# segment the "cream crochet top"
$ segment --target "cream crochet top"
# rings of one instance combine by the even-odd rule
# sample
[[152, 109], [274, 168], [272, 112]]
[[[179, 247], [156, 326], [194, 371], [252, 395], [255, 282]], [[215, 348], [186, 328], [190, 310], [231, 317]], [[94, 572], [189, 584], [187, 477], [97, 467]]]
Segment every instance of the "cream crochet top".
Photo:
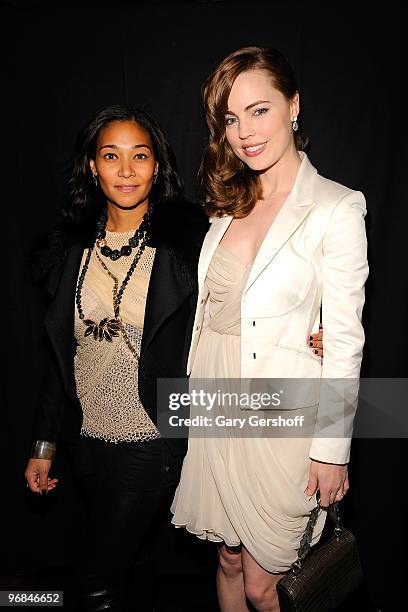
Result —
[[[83, 336], [86, 328], [75, 307], [75, 336], [78, 344], [75, 359], [75, 375], [77, 392], [83, 411], [83, 422], [81, 434], [111, 442], [126, 442], [147, 440], [159, 437], [159, 432], [141, 404], [138, 392], [138, 363], [121, 335], [112, 338], [112, 342], [94, 340], [93, 335]], [[124, 291], [120, 307], [120, 315], [129, 339], [139, 356], [142, 336], [146, 298], [155, 252], [154, 248], [146, 247], [129, 282]], [[96, 246], [91, 257], [81, 293], [82, 307], [86, 319], [91, 319], [98, 323], [106, 316], [113, 317], [112, 291], [113, 281], [102, 267], [95, 254]], [[100, 256], [110, 271], [118, 280], [120, 286], [131, 264], [135, 251], [130, 256], [121, 258], [115, 262], [106, 257]], [[134, 233], [134, 229], [129, 232], [106, 232], [106, 240], [108, 247], [120, 249]], [[88, 251], [86, 248], [82, 259], [81, 270]]]

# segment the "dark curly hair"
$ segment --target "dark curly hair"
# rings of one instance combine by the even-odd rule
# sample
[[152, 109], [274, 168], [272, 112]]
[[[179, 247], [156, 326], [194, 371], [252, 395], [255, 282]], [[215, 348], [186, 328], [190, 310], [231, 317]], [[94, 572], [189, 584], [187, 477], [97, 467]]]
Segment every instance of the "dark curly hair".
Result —
[[159, 170], [157, 181], [153, 184], [150, 196], [153, 201], [166, 201], [180, 196], [183, 187], [181, 179], [177, 171], [175, 156], [163, 131], [154, 119], [141, 109], [115, 105], [103, 109], [80, 130], [76, 141], [74, 157], [69, 170], [68, 191], [62, 213], [66, 221], [77, 222], [94, 219], [105, 204], [106, 200], [101, 191], [94, 183], [89, 163], [89, 159], [95, 159], [97, 139], [101, 130], [111, 122], [120, 121], [131, 121], [135, 122], [148, 132], [151, 137], [155, 158], [159, 165]]

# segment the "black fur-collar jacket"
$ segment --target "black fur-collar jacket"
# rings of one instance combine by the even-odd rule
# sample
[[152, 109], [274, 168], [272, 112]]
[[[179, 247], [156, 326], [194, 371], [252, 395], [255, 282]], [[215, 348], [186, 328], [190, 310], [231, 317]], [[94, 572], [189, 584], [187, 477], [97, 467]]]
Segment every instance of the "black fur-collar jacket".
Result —
[[[188, 283], [195, 287], [198, 258], [203, 238], [209, 227], [208, 219], [203, 212], [200, 206], [183, 198], [179, 198], [170, 201], [154, 204], [151, 225], [151, 238], [148, 245], [155, 247], [166, 247], [169, 253], [178, 267], [180, 273]], [[36, 250], [30, 265], [32, 275], [38, 285], [42, 286], [51, 297], [53, 295], [60, 279], [61, 269], [71, 248], [80, 245], [84, 248], [91, 246], [94, 242], [95, 228], [95, 223], [65, 223], [49, 233], [44, 244]]]
[[[186, 375], [186, 364], [197, 297], [197, 267], [201, 245], [208, 227], [208, 220], [198, 205], [180, 199], [155, 205], [152, 218], [150, 246], [154, 246], [156, 250], [147, 297], [139, 366], [139, 396], [144, 407], [155, 424], [157, 415], [157, 378], [178, 378]], [[44, 364], [44, 388], [38, 403], [38, 412], [34, 430], [34, 439], [57, 441], [60, 435], [70, 438], [79, 434], [82, 416], [82, 410], [75, 390], [74, 359], [76, 344], [74, 335], [75, 293], [83, 250], [93, 243], [95, 228], [84, 225], [61, 228], [51, 233], [46, 248], [34, 258], [34, 274], [46, 293], [48, 303], [45, 315], [45, 350], [41, 358]], [[167, 443], [176, 455], [185, 452], [185, 440], [169, 439]]]

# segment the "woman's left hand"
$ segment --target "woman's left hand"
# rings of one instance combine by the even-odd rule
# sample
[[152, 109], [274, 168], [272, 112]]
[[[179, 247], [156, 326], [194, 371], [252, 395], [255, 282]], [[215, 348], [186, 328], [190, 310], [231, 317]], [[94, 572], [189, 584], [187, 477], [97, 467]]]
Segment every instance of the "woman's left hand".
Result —
[[312, 349], [314, 354], [323, 357], [323, 327], [321, 323], [319, 326], [319, 332], [313, 334], [308, 337], [308, 346]]
[[305, 492], [309, 498], [318, 490], [320, 491], [320, 506], [327, 507], [335, 501], [340, 501], [345, 495], [349, 488], [348, 469], [347, 465], [342, 465], [323, 463], [312, 459], [310, 468], [308, 485]]

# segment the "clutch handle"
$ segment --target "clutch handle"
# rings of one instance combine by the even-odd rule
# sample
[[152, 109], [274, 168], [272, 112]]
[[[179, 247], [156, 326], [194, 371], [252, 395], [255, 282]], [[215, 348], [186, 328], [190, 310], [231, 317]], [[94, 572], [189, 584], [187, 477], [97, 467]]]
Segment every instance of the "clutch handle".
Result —
[[[298, 551], [298, 557], [296, 561], [292, 563], [291, 568], [296, 575], [301, 570], [302, 562], [310, 551], [313, 532], [313, 530], [316, 524], [319, 512], [321, 508], [320, 501], [320, 492], [317, 490], [316, 495], [317, 505], [311, 512], [304, 532], [300, 541], [300, 545]], [[340, 516], [339, 503], [334, 501], [327, 509], [328, 514], [334, 525], [334, 534], [337, 540], [338, 540], [342, 532], [342, 528], [340, 524]]]

